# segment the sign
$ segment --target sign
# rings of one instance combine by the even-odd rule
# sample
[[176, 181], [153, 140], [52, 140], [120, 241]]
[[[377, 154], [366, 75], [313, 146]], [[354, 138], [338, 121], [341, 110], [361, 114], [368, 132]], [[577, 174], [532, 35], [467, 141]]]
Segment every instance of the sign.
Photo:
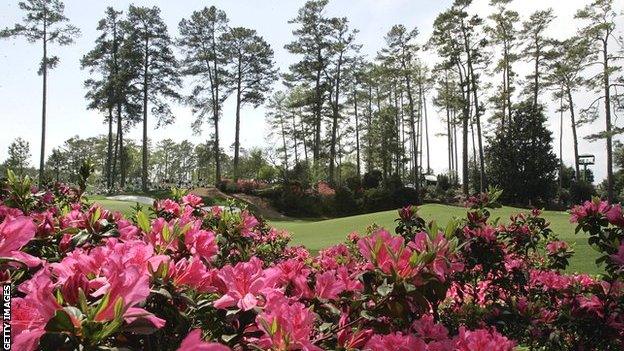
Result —
[[583, 155], [579, 155], [578, 157], [578, 161], [580, 165], [594, 165], [595, 163], [595, 155], [585, 154]]

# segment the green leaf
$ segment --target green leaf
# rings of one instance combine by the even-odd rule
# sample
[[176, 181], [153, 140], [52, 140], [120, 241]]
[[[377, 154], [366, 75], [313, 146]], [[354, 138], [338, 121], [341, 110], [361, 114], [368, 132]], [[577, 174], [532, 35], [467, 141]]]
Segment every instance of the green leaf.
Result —
[[110, 293], [106, 293], [102, 299], [100, 301], [93, 315], [93, 317], [94, 317], [107, 308], [109, 303], [110, 297]]
[[114, 310], [114, 314], [116, 319], [120, 319], [123, 317], [124, 307], [124, 301], [122, 297], [118, 297], [115, 303]]
[[386, 280], [383, 281], [385, 282], [376, 289], [379, 294], [383, 297], [384, 297], [390, 294], [394, 289], [394, 284], [388, 284]]
[[65, 310], [61, 309], [57, 310], [53, 318], [49, 320], [44, 329], [49, 332], [69, 332], [73, 334], [76, 331], [70, 316]]
[[148, 335], [153, 333], [158, 330], [148, 319], [140, 317], [132, 321], [129, 325], [124, 328], [124, 331], [144, 335]]
[[149, 217], [141, 210], [140, 210], [136, 212], [136, 214], [137, 224], [142, 231], [146, 233], [149, 233], [151, 228], [150, 223]]

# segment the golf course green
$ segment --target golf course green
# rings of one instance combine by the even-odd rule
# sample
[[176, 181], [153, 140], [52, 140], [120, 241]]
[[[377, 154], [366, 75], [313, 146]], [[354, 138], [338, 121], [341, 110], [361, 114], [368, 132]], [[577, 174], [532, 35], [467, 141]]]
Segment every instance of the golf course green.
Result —
[[[269, 223], [275, 227], [286, 230], [292, 234], [292, 245], [302, 245], [313, 252], [344, 241], [347, 235], [352, 232], [365, 233], [368, 226], [375, 224], [391, 231], [395, 228], [395, 220], [398, 216], [397, 211], [393, 210], [339, 218], [320, 220], [270, 220]], [[564, 211], [544, 211], [543, 216], [549, 221], [554, 232], [562, 240], [566, 241], [574, 248], [575, 252], [568, 270], [570, 272], [581, 272], [594, 274], [602, 272], [601, 268], [597, 267], [594, 262], [598, 254], [587, 244], [587, 236], [582, 233], [574, 234], [575, 225], [569, 222], [569, 214]], [[428, 221], [434, 220], [443, 227], [452, 218], [465, 216], [466, 210], [461, 207], [437, 204], [426, 204], [419, 207], [419, 214]], [[131, 209], [135, 204], [131, 202], [94, 198], [93, 201], [99, 203], [106, 208], [128, 214], [132, 213]], [[492, 218], [500, 218], [501, 223], [507, 222], [510, 215], [528, 210], [512, 207], [504, 207], [492, 210]]]

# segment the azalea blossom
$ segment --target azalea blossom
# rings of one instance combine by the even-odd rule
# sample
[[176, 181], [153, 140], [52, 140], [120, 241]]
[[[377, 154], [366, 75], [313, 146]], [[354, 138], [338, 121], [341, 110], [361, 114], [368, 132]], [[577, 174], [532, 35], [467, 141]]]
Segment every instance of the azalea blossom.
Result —
[[256, 257], [252, 257], [249, 262], [240, 262], [234, 266], [228, 265], [222, 268], [218, 274], [218, 276], [223, 282], [227, 290], [223, 296], [214, 302], [215, 307], [221, 309], [226, 309], [235, 306], [245, 311], [252, 309], [260, 303], [260, 299], [264, 291], [274, 288], [278, 278], [276, 269], [270, 269], [264, 270], [262, 267], [262, 261]]
[[231, 349], [224, 345], [217, 343], [212, 343], [204, 342], [201, 338], [201, 329], [195, 329], [188, 334], [182, 342], [180, 346], [176, 351], [230, 351]]

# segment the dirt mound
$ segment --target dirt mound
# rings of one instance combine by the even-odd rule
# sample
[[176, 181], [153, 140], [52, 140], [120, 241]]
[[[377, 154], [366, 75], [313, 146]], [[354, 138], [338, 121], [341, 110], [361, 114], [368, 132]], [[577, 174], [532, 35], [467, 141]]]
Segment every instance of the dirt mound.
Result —
[[286, 220], [289, 218], [272, 207], [269, 201], [264, 198], [257, 196], [241, 193], [229, 195], [224, 193], [215, 187], [203, 187], [201, 188], [196, 188], [190, 191], [192, 194], [203, 197], [226, 199], [235, 199], [247, 204], [250, 210], [265, 218], [270, 219]]
[[217, 188], [215, 187], [199, 187], [201, 188], [196, 188], [190, 191], [189, 192], [189, 193], [202, 197], [207, 197], [215, 199], [228, 199], [232, 198], [232, 197], [224, 193]]
[[258, 214], [265, 218], [270, 219], [286, 220], [289, 218], [272, 207], [269, 201], [264, 198], [257, 196], [242, 193], [232, 194], [232, 197], [248, 204], [251, 210], [255, 211]]

